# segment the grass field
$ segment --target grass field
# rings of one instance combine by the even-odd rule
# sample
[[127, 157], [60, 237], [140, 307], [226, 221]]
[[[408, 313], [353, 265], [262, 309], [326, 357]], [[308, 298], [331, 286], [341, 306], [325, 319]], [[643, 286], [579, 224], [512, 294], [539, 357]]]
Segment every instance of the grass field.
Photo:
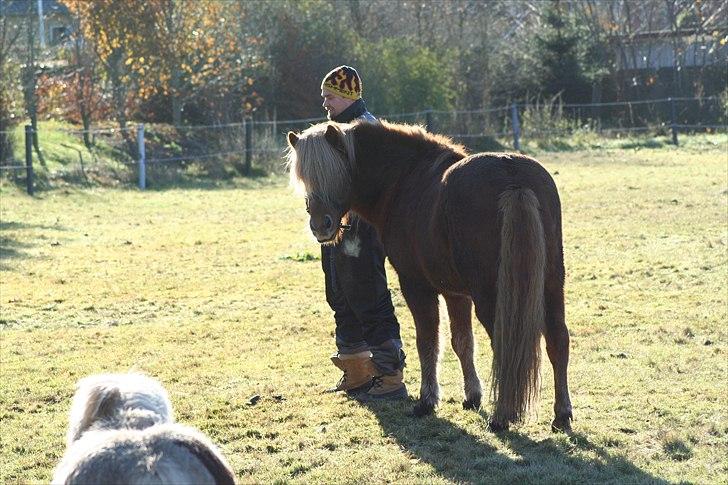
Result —
[[[728, 479], [728, 334], [727, 321], [728, 142], [725, 135], [687, 139], [681, 148], [651, 143], [537, 154], [555, 178], [562, 197], [567, 278], [567, 320], [572, 336], [570, 380], [575, 419], [572, 436], [551, 434], [553, 391], [551, 367], [545, 363], [541, 401], [528, 423], [496, 436], [486, 431], [487, 408], [479, 413], [461, 410], [462, 378], [444, 323], [441, 376], [443, 400], [436, 416], [419, 419], [410, 416], [412, 403], [364, 405], [322, 391], [340, 377], [327, 359], [333, 348], [333, 322], [324, 298], [318, 246], [307, 233], [303, 202], [292, 195], [281, 177], [231, 183], [215, 189], [164, 189], [141, 192], [131, 189], [69, 188], [44, 191], [32, 199], [12, 185], [0, 187], [0, 307], [0, 483], [46, 482], [62, 453], [70, 399], [77, 379], [92, 373], [140, 370], [160, 379], [169, 391], [180, 422], [201, 428], [221, 447], [242, 482], [353, 483], [365, 482], [440, 483], [726, 483]], [[420, 379], [412, 321], [390, 270], [390, 281], [409, 359], [405, 377], [412, 398], [418, 397]], [[487, 383], [491, 354], [484, 329], [477, 325], [478, 369]]]

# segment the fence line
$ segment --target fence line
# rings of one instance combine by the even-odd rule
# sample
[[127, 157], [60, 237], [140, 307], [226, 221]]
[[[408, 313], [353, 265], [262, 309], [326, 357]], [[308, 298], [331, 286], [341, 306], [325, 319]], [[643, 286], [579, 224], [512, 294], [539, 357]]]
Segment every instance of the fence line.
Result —
[[254, 124], [267, 125], [292, 124], [298, 124], [314, 122], [321, 122], [326, 121], [326, 118], [320, 117], [315, 118], [307, 118], [288, 120], [266, 120], [256, 121], [254, 120], [250, 121]]
[[[650, 100], [621, 101], [617, 102], [590, 103], [574, 104], [561, 104], [561, 106], [565, 108], [584, 107], [618, 106], [622, 106], [646, 104], [654, 104], [675, 101], [702, 101], [717, 100], [721, 98], [714, 96], [709, 96], [707, 97], [686, 98], [684, 97], [664, 98], [660, 99]], [[528, 104], [519, 104], [519, 107], [524, 106], [528, 106]]]
[[[705, 130], [728, 131], [725, 112], [717, 95], [693, 98], [674, 98], [596, 103], [513, 103], [508, 106], [470, 110], [427, 110], [377, 115], [383, 119], [402, 120], [424, 124], [428, 130], [446, 135], [475, 147], [481, 146], [479, 139], [511, 140], [514, 149], [519, 150], [523, 138], [575, 133], [584, 130], [607, 134], [670, 130], [673, 144], [678, 145], [678, 132], [688, 130]], [[119, 134], [136, 131], [138, 157], [122, 165], [138, 170], [139, 188], [146, 188], [146, 167], [186, 161], [200, 161], [232, 156], [236, 168], [246, 176], [250, 173], [254, 157], [261, 163], [269, 163], [273, 154], [283, 155], [285, 149], [284, 134], [287, 129], [307, 123], [326, 121], [323, 117], [280, 120], [256, 120], [249, 117], [240, 122], [221, 124], [178, 126], [172, 127], [179, 134], [168, 141], [182, 144], [185, 151], [192, 152], [215, 148], [222, 149], [211, 153], [194, 153], [163, 156], [170, 148], [166, 143], [164, 130], [155, 133], [152, 125], [145, 134], [145, 124], [130, 125], [123, 128], [105, 128], [82, 130], [57, 129], [57, 131], [73, 135]], [[0, 173], [27, 169], [29, 193], [32, 189], [32, 154], [30, 136], [37, 136], [29, 125], [25, 128], [26, 165], [0, 165]], [[145, 149], [149, 134], [152, 148], [161, 156], [146, 158]], [[20, 130], [5, 130], [0, 132], [3, 136], [20, 134]], [[82, 173], [93, 167], [85, 164], [79, 154]], [[211, 134], [195, 135], [198, 130], [215, 130]], [[627, 106], [628, 109], [609, 109]]]
[[[444, 114], [448, 115], [457, 114], [471, 114], [488, 113], [504, 111], [507, 111], [512, 108], [509, 106], [502, 106], [504, 107], [482, 109], [474, 110], [452, 110], [448, 111], [440, 110], [431, 110], [428, 112], [435, 114]], [[530, 106], [528, 105], [522, 105], [525, 106]], [[427, 112], [422, 112], [423, 114]]]
[[133, 127], [128, 127], [122, 128], [117, 128], [98, 129], [80, 130], [71, 130], [59, 128], [60, 129], [54, 130], [62, 133], [79, 135], [86, 134], [98, 134], [107, 133], [111, 134], [124, 132], [128, 132], [137, 128]]
[[503, 138], [512, 136], [513, 132], [509, 130], [509, 132], [490, 133], [488, 134], [483, 133], [483, 134], [449, 134], [445, 135], [454, 138], [488, 138], [486, 137], [495, 138]]
[[212, 129], [216, 129], [238, 127], [244, 127], [247, 122], [236, 122], [234, 123], [223, 124], [201, 125], [191, 125], [187, 126], [183, 125], [176, 125], [173, 127], [177, 130], [193, 130]]
[[[270, 126], [289, 124], [300, 124], [310, 122], [324, 122], [328, 118], [320, 117], [307, 118], [280, 120], [257, 120], [249, 118], [247, 121], [222, 124], [194, 125], [175, 125], [174, 129], [179, 130], [217, 129], [243, 127], [248, 123], [255, 125]], [[663, 98], [651, 100], [642, 100], [594, 103], [563, 103], [552, 105], [559, 108], [579, 108], [640, 105], [647, 104], [656, 104], [668, 102], [703, 101], [715, 101], [721, 98], [717, 96], [708, 96], [691, 98], [683, 97]], [[423, 116], [429, 113], [439, 115], [484, 114], [511, 110], [511, 105], [493, 108], [485, 108], [473, 110], [438, 110], [430, 109], [419, 111], [399, 113], [390, 113], [378, 115], [380, 119]], [[132, 126], [111, 128], [82, 130], [55, 129], [56, 131], [68, 134], [87, 134], [126, 132], [138, 129]], [[547, 103], [526, 103], [514, 102], [518, 109], [542, 108], [546, 106], [551, 106]], [[13, 130], [0, 131], [0, 134], [16, 134]]]
[[176, 157], [162, 158], [158, 158], [146, 159], [146, 163], [166, 163], [176, 161], [181, 161], [195, 159], [205, 159], [234, 154], [243, 154], [245, 150], [239, 150], [237, 151], [231, 151], [200, 155], [193, 155]]

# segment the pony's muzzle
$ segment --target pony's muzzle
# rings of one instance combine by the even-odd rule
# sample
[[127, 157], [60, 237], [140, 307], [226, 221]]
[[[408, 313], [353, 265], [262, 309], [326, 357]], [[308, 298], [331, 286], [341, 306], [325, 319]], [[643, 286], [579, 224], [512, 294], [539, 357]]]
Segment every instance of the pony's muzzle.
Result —
[[320, 218], [320, 222], [316, 223], [312, 217], [309, 224], [312, 232], [318, 242], [322, 243], [330, 241], [335, 238], [338, 229], [335, 225], [333, 219], [330, 215], [326, 214]]

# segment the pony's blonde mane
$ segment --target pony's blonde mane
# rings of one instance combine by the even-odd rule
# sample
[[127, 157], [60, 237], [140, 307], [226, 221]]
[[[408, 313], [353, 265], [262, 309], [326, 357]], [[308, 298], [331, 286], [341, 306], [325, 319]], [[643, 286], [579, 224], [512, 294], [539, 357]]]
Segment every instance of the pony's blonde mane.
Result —
[[[286, 156], [291, 186], [299, 193], [309, 194], [314, 193], [327, 202], [342, 202], [348, 194], [355, 166], [354, 139], [356, 126], [369, 122], [357, 120], [350, 124], [327, 122], [314, 125], [297, 135], [298, 140], [293, 148], [289, 146]], [[437, 166], [442, 160], [451, 158], [454, 152], [460, 158], [467, 157], [467, 150], [448, 137], [427, 132], [423, 126], [387, 122], [382, 119], [376, 123], [387, 132], [426, 144], [434, 144], [443, 151], [434, 162]], [[336, 127], [341, 140], [339, 150], [327, 141], [325, 135], [329, 126]]]
[[[295, 147], [289, 147], [287, 155], [290, 183], [298, 192], [303, 192], [307, 194], [314, 192], [325, 200], [341, 202], [348, 192], [351, 181], [354, 162], [354, 147], [351, 135], [349, 131], [353, 125], [327, 122], [314, 125], [299, 134]], [[329, 125], [334, 125], [341, 134], [341, 141], [346, 151], [346, 156], [331, 145], [325, 138], [325, 133]]]

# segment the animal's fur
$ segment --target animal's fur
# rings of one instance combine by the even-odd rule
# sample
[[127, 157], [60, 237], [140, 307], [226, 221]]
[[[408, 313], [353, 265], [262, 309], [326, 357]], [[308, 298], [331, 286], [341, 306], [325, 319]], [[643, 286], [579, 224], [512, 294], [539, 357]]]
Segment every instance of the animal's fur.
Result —
[[80, 381], [71, 408], [66, 453], [55, 471], [52, 484], [118, 483], [133, 484], [174, 484], [183, 483], [216, 484], [234, 484], [234, 476], [229, 466], [215, 446], [197, 430], [174, 423], [171, 404], [164, 388], [155, 380], [139, 374], [107, 374], [90, 376]]
[[[422, 415], [433, 410], [438, 401], [437, 360], [439, 354], [437, 294], [445, 295], [453, 331], [453, 345], [464, 369], [467, 408], [480, 404], [480, 383], [474, 368], [470, 308], [474, 303], [476, 315], [489, 333], [494, 353], [493, 376], [495, 407], [490, 426], [498, 430], [522, 419], [538, 388], [541, 333], [545, 335], [548, 353], [555, 371], [556, 398], [554, 428], [568, 429], [572, 415], [567, 380], [569, 340], [564, 318], [563, 286], [564, 282], [560, 202], [553, 179], [536, 160], [519, 154], [484, 153], [468, 156], [463, 147], [442, 136], [430, 134], [420, 127], [383, 122], [340, 125], [333, 123], [316, 125], [297, 135], [289, 133], [291, 180], [324, 201], [311, 210], [312, 231], [319, 229], [313, 222], [327, 215], [335, 221], [350, 208], [376, 227], [390, 261], [399, 275], [402, 292], [414, 316], [417, 332], [417, 346], [422, 368], [421, 398], [415, 412]], [[319, 230], [317, 236], [319, 240], [334, 236]], [[336, 201], [339, 207], [327, 207], [325, 201]]]

